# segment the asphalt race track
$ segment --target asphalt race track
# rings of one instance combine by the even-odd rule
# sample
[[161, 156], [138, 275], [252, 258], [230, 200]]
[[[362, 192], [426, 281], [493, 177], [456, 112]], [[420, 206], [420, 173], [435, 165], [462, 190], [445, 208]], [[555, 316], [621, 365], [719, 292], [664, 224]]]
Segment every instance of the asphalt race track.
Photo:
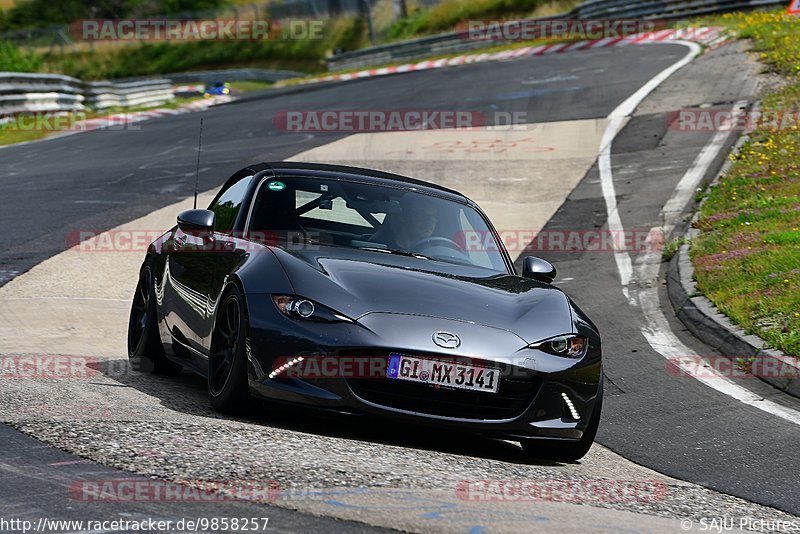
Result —
[[[795, 519], [800, 513], [800, 491], [792, 463], [800, 424], [800, 402], [756, 380], [739, 381], [757, 400], [747, 404], [689, 377], [675, 377], [653, 343], [666, 330], [697, 355], [714, 356], [714, 351], [692, 338], [674, 318], [664, 290], [664, 275], [643, 251], [631, 251], [632, 279], [621, 285], [620, 259], [611, 252], [533, 252], [556, 263], [559, 283], [598, 324], [605, 344], [606, 403], [596, 445], [582, 463], [529, 463], [515, 444], [444, 433], [362, 425], [354, 421], [272, 410], [242, 419], [220, 418], [208, 409], [203, 381], [186, 373], [177, 378], [147, 377], [125, 369], [124, 325], [141, 252], [92, 256], [66, 253], [68, 237], [81, 230], [103, 231], [123, 225], [146, 230], [166, 229], [193, 192], [198, 122], [202, 115], [205, 127], [199, 190], [210, 191], [248, 162], [289, 159], [348, 162], [391, 170], [461, 189], [484, 206], [502, 232], [609, 229], [609, 178], [620, 224], [627, 230], [645, 232], [665, 225], [663, 209], [706, 146], [720, 140], [722, 150], [703, 174], [716, 173], [735, 138], [716, 140], [713, 132], [683, 132], [668, 128], [668, 112], [710, 105], [727, 108], [753, 101], [757, 68], [736, 43], [700, 56], [661, 83], [624, 121], [610, 148], [610, 166], [597, 165], [613, 111], [657, 75], [687, 55], [687, 46], [666, 43], [584, 51], [260, 93], [201, 113], [165, 117], [138, 124], [139, 130], [93, 132], [0, 149], [0, 225], [0, 354], [85, 354], [100, 359], [97, 376], [84, 381], [5, 380], [0, 391], [0, 475], [0, 516], [81, 518], [267, 515], [275, 531], [356, 531], [392, 527], [414, 531], [484, 532], [576, 529], [680, 531], [680, 520], [715, 516]], [[440, 131], [360, 134], [278, 131], [272, 118], [283, 110], [472, 109], [491, 118], [498, 112], [525, 112], [528, 130], [507, 133], [480, 128], [455, 147]], [[191, 503], [79, 503], [67, 491], [76, 480], [133, 477], [132, 473], [172, 480], [276, 480], [282, 487], [308, 490], [266, 505], [226, 500], [203, 510]], [[647, 480], [667, 489], [655, 499], [569, 503], [469, 503], [455, 495], [458, 481], [486, 479], [591, 480]], [[657, 297], [666, 320], [656, 332], [653, 314], [643, 311], [644, 296]], [[775, 415], [770, 402], [786, 408], [796, 421]], [[549, 146], [547, 154], [516, 149], [525, 146]], [[489, 150], [468, 150], [499, 137]], [[523, 255], [524, 242], [512, 255]]]

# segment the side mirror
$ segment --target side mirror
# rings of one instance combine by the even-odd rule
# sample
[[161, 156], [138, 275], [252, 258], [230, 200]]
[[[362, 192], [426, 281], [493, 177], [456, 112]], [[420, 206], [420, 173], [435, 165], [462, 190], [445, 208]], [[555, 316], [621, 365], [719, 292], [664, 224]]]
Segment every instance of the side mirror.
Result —
[[556, 268], [549, 262], [541, 258], [529, 256], [523, 259], [522, 276], [547, 283], [551, 283], [556, 278], [557, 274]]
[[180, 213], [177, 218], [178, 227], [184, 232], [190, 234], [201, 233], [205, 232], [209, 233], [213, 231], [215, 220], [215, 213], [209, 210], [201, 209], [192, 209]]

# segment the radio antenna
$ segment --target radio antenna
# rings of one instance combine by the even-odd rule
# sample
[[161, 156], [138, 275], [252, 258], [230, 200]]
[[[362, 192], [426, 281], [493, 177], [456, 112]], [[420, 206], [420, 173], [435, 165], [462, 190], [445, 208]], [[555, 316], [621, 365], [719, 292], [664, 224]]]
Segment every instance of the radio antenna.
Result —
[[193, 209], [197, 209], [198, 186], [199, 182], [200, 162], [200, 157], [202, 146], [203, 122], [203, 117], [200, 120], [200, 127], [198, 148], [196, 166], [196, 172], [194, 192], [194, 204]]

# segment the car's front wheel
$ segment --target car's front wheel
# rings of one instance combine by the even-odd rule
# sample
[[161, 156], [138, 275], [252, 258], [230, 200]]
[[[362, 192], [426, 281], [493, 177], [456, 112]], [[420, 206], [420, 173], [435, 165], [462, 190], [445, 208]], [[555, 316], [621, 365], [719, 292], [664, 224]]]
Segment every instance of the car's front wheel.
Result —
[[221, 300], [211, 344], [208, 373], [208, 393], [212, 408], [220, 413], [233, 414], [240, 413], [248, 407], [250, 398], [247, 376], [246, 341], [247, 316], [243, 298], [236, 286], [230, 288]]
[[594, 442], [599, 426], [603, 401], [603, 383], [601, 379], [593, 412], [581, 439], [576, 442], [570, 442], [542, 440], [525, 440], [521, 442], [523, 450], [529, 457], [561, 461], [577, 461], [586, 455]]
[[154, 279], [151, 265], [148, 261], [142, 268], [136, 290], [133, 298], [129, 321], [127, 341], [129, 358], [131, 366], [134, 370], [147, 373], [175, 375], [181, 372], [182, 366], [167, 359], [159, 334], [156, 308]]

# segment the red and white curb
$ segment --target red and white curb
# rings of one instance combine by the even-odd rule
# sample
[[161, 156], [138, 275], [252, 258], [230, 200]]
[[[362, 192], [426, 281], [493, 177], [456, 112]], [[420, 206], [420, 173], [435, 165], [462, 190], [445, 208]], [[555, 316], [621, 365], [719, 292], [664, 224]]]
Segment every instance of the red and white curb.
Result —
[[[547, 55], [571, 51], [595, 49], [640, 44], [660, 43], [680, 40], [697, 42], [709, 48], [719, 47], [731, 39], [722, 27], [701, 27], [699, 28], [670, 29], [634, 35], [624, 38], [609, 38], [532, 46], [492, 53], [470, 54], [436, 60], [428, 60], [420, 62], [380, 68], [369, 69], [350, 73], [336, 74], [300, 80], [298, 84], [308, 84], [332, 81], [342, 81], [401, 73], [433, 69], [466, 64], [515, 59], [526, 57]], [[286, 85], [280, 83], [275, 86]]]

